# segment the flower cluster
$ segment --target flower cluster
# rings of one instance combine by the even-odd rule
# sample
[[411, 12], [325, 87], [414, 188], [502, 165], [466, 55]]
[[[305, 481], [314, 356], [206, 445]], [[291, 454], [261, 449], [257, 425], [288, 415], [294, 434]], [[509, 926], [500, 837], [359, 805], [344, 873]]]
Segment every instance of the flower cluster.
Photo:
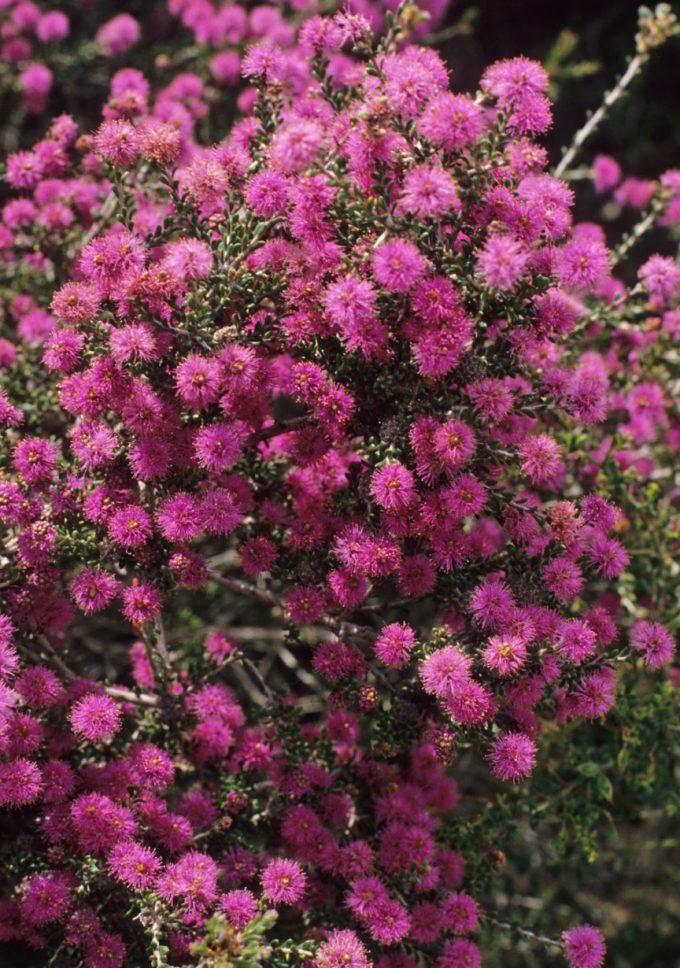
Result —
[[[240, 73], [253, 84], [226, 139], [202, 145], [200, 123], [211, 105], [203, 80], [189, 71], [158, 87], [132, 67], [115, 71], [98, 128], [84, 133], [71, 115], [58, 116], [34, 147], [9, 155], [0, 230], [10, 331], [1, 341], [0, 523], [4, 537], [0, 650], [0, 808], [20, 832], [25, 858], [0, 903], [0, 939], [49, 954], [62, 944], [84, 965], [197, 964], [201, 945], [224, 944], [236, 958], [257, 920], [278, 914], [268, 942], [275, 956], [291, 936], [317, 967], [480, 966], [484, 877], [493, 869], [493, 846], [470, 845], [454, 772], [459, 756], [476, 758], [487, 791], [527, 779], [538, 767], [544, 732], [603, 718], [615, 703], [622, 670], [661, 669], [675, 655], [665, 596], [625, 594], [637, 550], [627, 543], [626, 471], [648, 475], [680, 446], [678, 405], [639, 361], [647, 350], [663, 356], [680, 332], [680, 269], [669, 256], [649, 257], [630, 287], [613, 274], [632, 243], [611, 249], [599, 225], [574, 222], [572, 188], [551, 172], [539, 140], [552, 123], [547, 73], [523, 56], [490, 65], [475, 96], [450, 92], [448, 68], [433, 49], [402, 41], [419, 16], [402, 6], [381, 37], [373, 37], [370, 6], [290, 26], [275, 8], [215, 7], [207, 2], [168, 4], [200, 42], [218, 47], [210, 70], [226, 84]], [[211, 622], [221, 602], [253, 602], [302, 691], [270, 681], [228, 622]], [[565, 929], [560, 947], [572, 968], [599, 968], [605, 961], [600, 931], [583, 925]], [[668, 171], [654, 189], [655, 213], [671, 230], [679, 221], [680, 176]], [[126, 659], [102, 657], [100, 675], [83, 658], [106, 626], [130, 640]], [[100, 31], [99, 42], [117, 56], [138, 38], [119, 15]], [[610, 158], [594, 165], [596, 189], [612, 189], [621, 177]], [[255, 40], [241, 59], [229, 48]]]

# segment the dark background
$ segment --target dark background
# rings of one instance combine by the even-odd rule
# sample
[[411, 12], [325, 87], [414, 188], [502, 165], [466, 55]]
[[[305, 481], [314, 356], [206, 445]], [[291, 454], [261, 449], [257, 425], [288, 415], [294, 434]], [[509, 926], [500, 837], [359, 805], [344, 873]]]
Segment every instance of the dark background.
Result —
[[[599, 105], [603, 93], [626, 68], [628, 56], [633, 54], [639, 4], [633, 0], [618, 0], [602, 3], [597, 0], [570, 0], [566, 3], [548, 0], [479, 0], [474, 6], [478, 12], [471, 35], [455, 37], [443, 43], [440, 49], [452, 69], [452, 85], [461, 90], [474, 89], [485, 67], [496, 59], [523, 55], [545, 61], [562, 30], [570, 30], [578, 38], [572, 60], [598, 62], [599, 70], [590, 76], [564, 80], [559, 85], [554, 127], [546, 139], [553, 160], [558, 159], [561, 146], [568, 143], [574, 131], [584, 123], [586, 111]], [[642, 177], [654, 177], [667, 168], [680, 166], [680, 127], [678, 123], [678, 92], [680, 88], [680, 40], [675, 40], [653, 53], [643, 75], [633, 83], [631, 96], [618, 103], [610, 119], [587, 144], [586, 155], [591, 158], [597, 152], [615, 154], [627, 173]], [[450, 25], [458, 21], [468, 5], [454, 0], [445, 22]]]

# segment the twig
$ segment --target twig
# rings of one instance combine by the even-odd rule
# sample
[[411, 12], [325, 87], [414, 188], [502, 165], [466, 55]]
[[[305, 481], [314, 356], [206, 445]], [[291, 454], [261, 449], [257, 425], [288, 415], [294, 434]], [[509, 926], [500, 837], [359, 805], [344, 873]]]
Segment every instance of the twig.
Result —
[[555, 169], [555, 177], [562, 177], [572, 163], [582, 146], [603, 120], [608, 109], [616, 103], [639, 72], [649, 56], [638, 53], [631, 60], [626, 70], [612, 90], [607, 92], [602, 103], [577, 132], [570, 146]]
[[645, 7], [639, 9], [638, 32], [636, 36], [636, 54], [630, 61], [626, 70], [612, 89], [605, 94], [602, 104], [598, 107], [577, 132], [570, 146], [553, 172], [557, 178], [562, 177], [568, 170], [582, 146], [603, 120], [608, 110], [618, 101], [649, 59], [652, 50], [660, 46], [669, 38], [678, 34], [677, 21], [669, 4], [661, 3], [652, 11]]
[[105, 686], [105, 692], [113, 698], [117, 698], [125, 701], [148, 706], [158, 706], [158, 698], [148, 693], [136, 693], [126, 688], [118, 686]]
[[75, 681], [78, 677], [60, 657], [50, 642], [46, 635], [40, 634], [37, 637], [40, 644], [48, 653], [53, 664], [70, 681]]
[[481, 914], [481, 917], [485, 920], [497, 927], [513, 931], [521, 935], [540, 942], [549, 946], [563, 949], [561, 942], [547, 936], [537, 934], [527, 929], [521, 928], [508, 922], [502, 921], [488, 915]]
[[[222, 586], [240, 594], [252, 597], [259, 601], [281, 608], [285, 610], [285, 600], [282, 596], [268, 589], [260, 588], [240, 579], [224, 576], [213, 569], [209, 569], [209, 576]], [[337, 617], [328, 615], [323, 615], [312, 624], [318, 624], [333, 631], [340, 638], [352, 638], [367, 641], [373, 641], [376, 637], [376, 632], [367, 626], [360, 626]]]
[[[105, 692], [113, 698], [149, 706], [158, 706], [158, 698], [146, 693], [136, 693], [126, 688], [117, 686], [104, 686]], [[48, 654], [52, 663], [68, 681], [73, 682], [78, 678], [77, 674], [62, 660], [46, 636], [41, 634], [38, 638], [39, 643]]]
[[269, 686], [256, 664], [250, 659], [244, 656], [242, 662], [252, 672], [266, 697], [270, 705], [276, 705], [278, 701], [278, 698]]
[[650, 208], [635, 225], [630, 232], [624, 236], [620, 244], [613, 250], [610, 262], [612, 268], [618, 263], [626, 257], [629, 252], [644, 234], [652, 228], [664, 208], [659, 200], [655, 200]]

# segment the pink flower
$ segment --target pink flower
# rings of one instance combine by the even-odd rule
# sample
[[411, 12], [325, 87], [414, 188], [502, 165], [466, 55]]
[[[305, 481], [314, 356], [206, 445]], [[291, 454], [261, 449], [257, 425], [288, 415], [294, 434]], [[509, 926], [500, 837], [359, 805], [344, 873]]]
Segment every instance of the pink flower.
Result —
[[639, 270], [639, 276], [642, 283], [652, 297], [662, 302], [668, 302], [676, 295], [680, 286], [680, 269], [674, 259], [653, 254], [642, 266]]
[[568, 619], [561, 622], [559, 626], [556, 644], [558, 653], [568, 661], [579, 664], [595, 652], [596, 640], [595, 633], [586, 622], [578, 619]]
[[574, 239], [556, 251], [554, 272], [559, 282], [566, 287], [580, 290], [591, 291], [610, 273], [609, 254], [604, 243], [596, 239], [583, 236]]
[[33, 802], [39, 797], [43, 783], [40, 770], [36, 764], [24, 758], [20, 757], [0, 764], [0, 806], [6, 806], [18, 808]]
[[237, 504], [233, 492], [226, 488], [216, 488], [206, 494], [200, 502], [199, 513], [199, 520], [201, 527], [211, 534], [224, 535], [230, 534], [243, 520], [243, 515]]
[[521, 278], [529, 264], [530, 252], [521, 242], [504, 235], [492, 235], [487, 240], [477, 260], [478, 269], [486, 285], [503, 289], [511, 289]]
[[118, 594], [119, 583], [117, 579], [109, 573], [99, 569], [91, 568], [84, 568], [71, 584], [71, 592], [76, 602], [83, 612], [89, 614], [105, 609]]
[[429, 100], [424, 110], [416, 122], [416, 130], [434, 145], [449, 150], [460, 150], [475, 143], [485, 128], [485, 122], [482, 108], [466, 95], [456, 95], [447, 91], [436, 95]]
[[379, 245], [373, 252], [371, 262], [373, 274], [379, 283], [390, 292], [405, 293], [412, 289], [423, 275], [426, 267], [426, 260], [412, 243], [399, 239], [393, 239]]
[[208, 472], [215, 473], [227, 470], [237, 461], [241, 454], [243, 446], [243, 435], [232, 426], [225, 424], [214, 424], [201, 428], [195, 435], [194, 448], [198, 462]]
[[[287, 175], [303, 172], [315, 159], [324, 141], [324, 130], [318, 122], [305, 118], [287, 121], [279, 127], [272, 139], [269, 151], [269, 158], [273, 168]], [[271, 73], [276, 71], [276, 66], [271, 63], [266, 66], [261, 61], [260, 68]], [[245, 70], [247, 62], [247, 56], [242, 64]]]
[[218, 209], [224, 202], [224, 197], [229, 187], [229, 173], [215, 153], [207, 153], [197, 156], [183, 172], [183, 184], [187, 195], [196, 205]]
[[121, 712], [117, 703], [108, 696], [97, 694], [89, 694], [74, 704], [69, 713], [69, 720], [75, 734], [91, 742], [96, 743], [112, 738], [119, 730], [121, 726]]
[[115, 878], [133, 890], [145, 890], [153, 886], [161, 866], [161, 861], [155, 851], [132, 840], [128, 840], [117, 844], [109, 854], [107, 860], [108, 865]]
[[278, 79], [283, 66], [282, 61], [281, 50], [277, 47], [264, 42], [248, 48], [242, 62], [241, 72], [244, 78], [252, 77], [268, 83]]
[[279, 172], [267, 169], [252, 176], [246, 185], [246, 201], [256, 214], [264, 218], [268, 218], [285, 213], [288, 207], [291, 191], [291, 182], [286, 176]]
[[404, 623], [392, 623], [383, 628], [375, 643], [375, 654], [385, 665], [392, 668], [400, 668], [407, 664], [410, 652], [416, 644], [415, 634], [412, 628]]
[[165, 247], [161, 265], [177, 277], [193, 281], [207, 277], [212, 270], [214, 262], [212, 249], [208, 244], [197, 239], [188, 238], [168, 243]]
[[639, 621], [634, 624], [631, 635], [631, 645], [642, 654], [645, 661], [651, 668], [656, 669], [671, 661], [675, 653], [675, 644], [672, 636], [668, 630], [660, 624], [644, 621]]
[[242, 931], [249, 922], [253, 920], [258, 911], [256, 899], [250, 890], [242, 889], [229, 891], [220, 898], [219, 906], [229, 921], [238, 931]]
[[575, 703], [575, 709], [578, 715], [586, 719], [593, 720], [602, 716], [610, 709], [615, 700], [615, 681], [613, 671], [609, 668], [604, 668], [583, 677], [576, 689], [571, 695]]
[[111, 516], [108, 522], [108, 531], [112, 540], [126, 550], [134, 548], [146, 543], [152, 532], [152, 524], [151, 519], [146, 511], [138, 505], [130, 504], [116, 510]]
[[513, 675], [523, 666], [527, 656], [527, 649], [525, 643], [514, 635], [498, 635], [490, 638], [483, 652], [483, 659], [486, 666], [502, 676], [508, 676]]
[[517, 781], [525, 778], [530, 775], [534, 768], [537, 749], [533, 740], [525, 734], [516, 732], [506, 732], [498, 735], [493, 742], [488, 758], [493, 773], [501, 779]]
[[102, 158], [108, 161], [116, 168], [128, 168], [136, 162], [139, 154], [139, 139], [136, 129], [127, 121], [116, 119], [104, 122], [97, 131], [94, 139], [95, 149]]
[[480, 84], [481, 88], [496, 97], [501, 107], [506, 107], [527, 96], [541, 94], [548, 90], [548, 75], [540, 63], [523, 57], [517, 57], [511, 59], [501, 60], [494, 63], [485, 71]]
[[476, 620], [483, 628], [494, 628], [505, 622], [513, 610], [513, 601], [511, 593], [505, 584], [497, 576], [490, 576], [474, 589], [470, 599], [470, 609]]
[[366, 927], [371, 938], [381, 944], [387, 946], [396, 944], [408, 934], [410, 926], [410, 919], [407, 911], [399, 902], [388, 898], [380, 903], [375, 910], [366, 920]]
[[202, 915], [216, 899], [218, 870], [214, 861], [206, 854], [196, 851], [188, 851], [176, 863], [170, 864], [157, 880], [157, 890], [162, 897], [171, 902], [178, 899], [186, 906], [191, 915]]
[[476, 944], [467, 939], [460, 938], [447, 942], [435, 964], [435, 968], [481, 968], [482, 963], [481, 954]]
[[468, 683], [472, 660], [459, 649], [454, 646], [446, 646], [429, 655], [420, 665], [420, 677], [426, 691], [441, 697], [449, 697], [454, 695], [464, 686]]
[[618, 541], [597, 533], [591, 540], [588, 552], [589, 559], [598, 572], [608, 579], [614, 578], [621, 574], [629, 563], [629, 556], [624, 546]]
[[615, 187], [621, 178], [621, 167], [613, 157], [602, 155], [598, 155], [594, 158], [593, 165], [593, 171], [595, 190], [599, 193], [607, 191]]
[[189, 541], [198, 535], [202, 529], [199, 514], [200, 505], [197, 499], [189, 493], [180, 492], [162, 501], [156, 512], [156, 522], [160, 531], [167, 540], [173, 542], [184, 542]]
[[267, 899], [275, 904], [292, 904], [301, 899], [305, 892], [307, 884], [306, 876], [300, 865], [293, 861], [285, 859], [271, 861], [262, 872], [261, 879], [263, 894]]
[[456, 183], [450, 174], [439, 167], [423, 164], [411, 169], [405, 176], [399, 202], [400, 210], [424, 220], [433, 219], [449, 214], [454, 214], [460, 207]]
[[443, 899], [440, 906], [443, 928], [457, 934], [468, 934], [477, 930], [479, 918], [477, 904], [471, 896], [461, 892], [450, 894]]
[[58, 455], [57, 446], [48, 440], [37, 438], [25, 438], [15, 446], [13, 454], [13, 466], [27, 484], [37, 484], [44, 483], [50, 480], [56, 466]]
[[66, 873], [57, 871], [33, 876], [25, 887], [21, 905], [22, 916], [33, 926], [48, 924], [62, 919], [71, 905], [70, 889], [74, 886], [72, 877]]
[[63, 13], [57, 10], [51, 10], [41, 16], [36, 26], [36, 35], [41, 42], [47, 44], [62, 40], [68, 36], [70, 28], [68, 17]]
[[540, 486], [550, 483], [562, 466], [561, 455], [559, 445], [550, 435], [543, 433], [532, 437], [528, 437], [519, 448], [523, 471], [529, 478], [532, 484]]
[[140, 40], [141, 32], [140, 26], [137, 20], [128, 14], [123, 13], [115, 16], [100, 27], [95, 37], [96, 41], [103, 49], [106, 55], [112, 57], [121, 55]]
[[350, 332], [352, 328], [374, 318], [377, 293], [371, 284], [365, 280], [361, 280], [354, 276], [345, 276], [330, 285], [326, 290], [323, 296], [323, 303], [330, 320], [344, 333]]
[[147, 789], [162, 789], [172, 784], [175, 773], [172, 758], [162, 749], [153, 743], [145, 742], [134, 745], [129, 752], [135, 769], [138, 775], [138, 784]]
[[245, 573], [252, 576], [258, 575], [269, 571], [278, 557], [278, 549], [276, 544], [268, 538], [262, 536], [252, 538], [244, 542], [240, 548], [241, 564]]
[[161, 595], [157, 588], [148, 582], [138, 582], [127, 587], [122, 591], [123, 609], [123, 614], [131, 623], [139, 623], [153, 620], [160, 611], [162, 603]]
[[563, 947], [571, 968], [602, 968], [605, 959], [606, 947], [602, 934], [595, 928], [589, 925], [580, 925], [564, 932], [562, 936]]
[[570, 602], [578, 596], [583, 588], [585, 580], [579, 566], [567, 555], [560, 555], [548, 563], [543, 569], [542, 580], [548, 590], [563, 602]]
[[222, 381], [219, 366], [215, 360], [194, 354], [185, 358], [180, 364], [175, 372], [175, 379], [179, 395], [184, 403], [192, 409], [203, 410], [216, 401], [219, 395]]
[[365, 947], [354, 932], [349, 930], [338, 930], [330, 932], [327, 940], [320, 946], [316, 954], [316, 961], [319, 968], [371, 968], [372, 963], [369, 959]]
[[169, 166], [176, 162], [181, 152], [181, 135], [179, 130], [171, 124], [147, 120], [139, 130], [139, 145], [142, 156], [154, 162], [160, 166]]
[[400, 463], [391, 462], [374, 471], [371, 479], [370, 492], [376, 503], [386, 510], [400, 510], [409, 506], [415, 498], [415, 483], [412, 473]]

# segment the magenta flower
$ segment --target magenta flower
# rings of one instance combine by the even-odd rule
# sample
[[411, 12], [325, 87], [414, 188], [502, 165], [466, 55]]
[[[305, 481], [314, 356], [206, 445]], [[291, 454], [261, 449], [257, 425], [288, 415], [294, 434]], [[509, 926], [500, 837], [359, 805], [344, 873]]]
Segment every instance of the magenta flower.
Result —
[[71, 593], [78, 606], [87, 614], [99, 611], [107, 607], [114, 599], [118, 593], [119, 583], [117, 579], [109, 573], [99, 569], [85, 568], [80, 573], [71, 583]]
[[604, 244], [597, 239], [585, 237], [576, 238], [557, 250], [555, 257], [555, 274], [559, 282], [566, 287], [581, 290], [591, 291], [609, 274], [609, 254]]
[[378, 282], [388, 291], [398, 293], [405, 293], [412, 289], [425, 273], [426, 263], [424, 258], [413, 244], [400, 239], [393, 239], [379, 245], [373, 252], [371, 263], [373, 273]]
[[660, 624], [644, 621], [639, 621], [634, 624], [631, 636], [631, 645], [642, 654], [645, 661], [651, 668], [656, 669], [671, 661], [675, 653], [675, 644], [672, 636], [668, 630]]
[[168, 865], [157, 881], [157, 889], [159, 894], [170, 902], [177, 901], [185, 905], [190, 915], [201, 915], [217, 899], [217, 882], [218, 872], [217, 865], [207, 854], [196, 851], [188, 851], [175, 863]]
[[161, 867], [161, 861], [157, 854], [151, 849], [143, 846], [133, 840], [128, 840], [117, 844], [109, 854], [107, 860], [108, 865], [115, 878], [134, 890], [144, 890], [150, 888], [154, 883]]
[[502, 780], [518, 781], [529, 776], [534, 769], [537, 749], [533, 740], [525, 734], [516, 732], [506, 732], [498, 735], [494, 740], [488, 755], [488, 759], [493, 773]]
[[481, 968], [482, 962], [480, 951], [476, 944], [467, 939], [460, 938], [449, 941], [445, 944], [441, 954], [435, 963], [435, 968]]
[[211, 473], [216, 473], [230, 469], [240, 456], [243, 444], [242, 435], [232, 427], [226, 424], [213, 424], [199, 430], [195, 438], [194, 448], [198, 462], [204, 469]]
[[447, 91], [436, 95], [429, 100], [424, 110], [416, 122], [417, 131], [435, 146], [453, 150], [463, 149], [475, 143], [485, 128], [485, 122], [482, 108], [466, 95], [453, 94]]
[[39, 766], [22, 756], [4, 763], [0, 763], [0, 806], [18, 808], [33, 802], [39, 797], [43, 783]]
[[21, 902], [21, 914], [33, 926], [39, 926], [54, 922], [63, 918], [71, 905], [70, 889], [75, 885], [72, 876], [62, 872], [54, 872], [34, 875], [25, 887], [24, 895]]
[[138, 582], [125, 588], [122, 593], [123, 607], [123, 614], [131, 623], [139, 623], [149, 621], [155, 618], [160, 611], [162, 602], [161, 594], [155, 586], [148, 582]]
[[513, 676], [524, 664], [527, 656], [527, 649], [525, 643], [518, 637], [511, 635], [498, 635], [490, 638], [483, 652], [483, 661], [488, 668], [502, 676]]
[[97, 694], [89, 694], [78, 701], [70, 710], [69, 719], [74, 733], [90, 742], [95, 743], [112, 738], [119, 730], [121, 726], [121, 710], [117, 703], [108, 696]]
[[477, 904], [470, 895], [460, 892], [456, 892], [445, 897], [441, 903], [440, 908], [443, 929], [450, 931], [455, 934], [468, 934], [477, 930], [479, 919]]
[[231, 924], [239, 931], [243, 930], [249, 922], [253, 920], [258, 911], [257, 902], [255, 897], [249, 889], [230, 890], [220, 898], [220, 907]]
[[480, 274], [487, 286], [503, 289], [511, 289], [522, 277], [529, 263], [530, 253], [522, 243], [508, 236], [500, 235], [491, 235], [486, 243], [477, 261]]
[[338, 930], [330, 932], [327, 940], [321, 944], [316, 955], [316, 962], [320, 968], [370, 968], [372, 963], [369, 959], [365, 947], [354, 932], [349, 930]]
[[116, 168], [126, 168], [135, 163], [139, 153], [139, 138], [136, 130], [129, 122], [118, 119], [103, 122], [96, 133], [94, 141], [96, 151], [104, 159], [108, 161]]
[[400, 463], [389, 463], [374, 471], [371, 480], [370, 490], [373, 498], [381, 507], [387, 510], [399, 510], [408, 507], [413, 501], [415, 497], [415, 483], [412, 473]]
[[432, 653], [421, 663], [419, 672], [424, 688], [428, 692], [441, 697], [449, 697], [454, 695], [468, 683], [472, 660], [459, 649], [454, 646], [447, 646]]
[[528, 437], [520, 447], [519, 452], [522, 463], [522, 470], [529, 478], [532, 484], [539, 486], [548, 484], [560, 469], [562, 463], [559, 445], [549, 434], [540, 434], [533, 437]]
[[278, 859], [270, 862], [264, 869], [261, 875], [263, 894], [266, 899], [276, 904], [293, 904], [301, 899], [305, 892], [307, 884], [307, 878], [300, 865], [293, 861], [286, 859]]
[[451, 175], [439, 167], [423, 164], [411, 169], [405, 176], [399, 204], [402, 211], [424, 220], [438, 218], [449, 213], [454, 214], [460, 207], [457, 186]]
[[605, 959], [606, 947], [602, 934], [595, 928], [589, 925], [580, 925], [564, 932], [562, 936], [563, 947], [571, 968], [602, 968]]
[[393, 668], [401, 668], [408, 662], [410, 652], [416, 644], [415, 634], [412, 628], [404, 623], [393, 623], [383, 628], [375, 643], [376, 656], [387, 666]]
[[130, 504], [124, 506], [113, 513], [108, 522], [108, 531], [112, 540], [126, 550], [132, 549], [146, 543], [152, 532], [152, 522], [146, 511], [138, 505]]

